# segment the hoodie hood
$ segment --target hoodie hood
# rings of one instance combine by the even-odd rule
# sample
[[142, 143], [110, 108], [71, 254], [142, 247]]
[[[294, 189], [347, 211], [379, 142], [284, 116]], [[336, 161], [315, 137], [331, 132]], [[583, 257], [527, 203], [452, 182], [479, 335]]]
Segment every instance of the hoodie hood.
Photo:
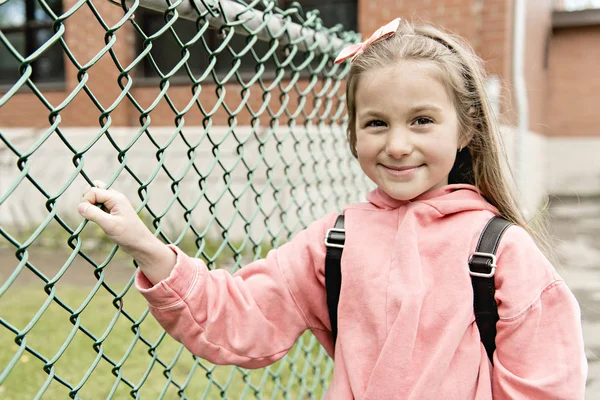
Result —
[[395, 209], [411, 203], [425, 203], [433, 207], [439, 212], [444, 215], [465, 211], [480, 210], [489, 210], [498, 215], [497, 209], [489, 203], [481, 194], [478, 188], [472, 185], [466, 184], [452, 184], [425, 193], [409, 201], [395, 199], [385, 193], [382, 189], [378, 188], [368, 193], [366, 199], [374, 206], [381, 209]]

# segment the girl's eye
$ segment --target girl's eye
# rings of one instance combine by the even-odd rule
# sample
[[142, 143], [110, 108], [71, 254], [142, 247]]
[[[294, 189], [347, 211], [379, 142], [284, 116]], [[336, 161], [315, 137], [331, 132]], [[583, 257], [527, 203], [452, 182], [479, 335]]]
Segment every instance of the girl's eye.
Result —
[[434, 122], [431, 118], [427, 117], [419, 117], [414, 120], [414, 123], [417, 125], [425, 125], [430, 124]]
[[368, 122], [367, 121], [366, 127], [383, 127], [386, 125], [385, 122], [384, 122], [380, 120], [372, 120]]

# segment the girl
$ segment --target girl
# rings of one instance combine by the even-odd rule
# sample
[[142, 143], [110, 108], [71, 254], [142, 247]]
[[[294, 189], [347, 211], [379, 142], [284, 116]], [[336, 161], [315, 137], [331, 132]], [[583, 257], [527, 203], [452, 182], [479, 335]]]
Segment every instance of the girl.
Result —
[[[140, 264], [135, 284], [147, 300], [152, 313], [168, 333], [195, 354], [216, 364], [233, 364], [248, 368], [264, 367], [283, 357], [305, 330], [310, 329], [336, 361], [327, 399], [583, 399], [587, 369], [578, 304], [566, 285], [535, 244], [501, 173], [498, 129], [483, 89], [483, 72], [472, 50], [464, 43], [434, 28], [413, 26], [396, 20], [381, 28], [367, 41], [344, 49], [336, 61], [352, 60], [347, 82], [348, 138], [351, 150], [366, 175], [378, 186], [363, 203], [345, 207], [346, 241], [342, 261], [343, 277], [338, 309], [339, 333], [334, 351], [324, 286], [325, 232], [333, 226], [337, 214], [329, 214], [309, 226], [288, 243], [232, 275], [223, 270], [208, 271], [202, 261], [188, 257], [175, 246], [162, 244], [143, 224], [126, 198], [114, 189], [91, 188], [78, 208], [81, 215], [96, 223]], [[495, 297], [499, 315], [493, 366], [481, 342], [473, 311], [473, 295], [467, 262], [488, 219], [499, 214], [515, 224], [505, 232], [499, 247]], [[107, 212], [93, 205], [103, 203]]]

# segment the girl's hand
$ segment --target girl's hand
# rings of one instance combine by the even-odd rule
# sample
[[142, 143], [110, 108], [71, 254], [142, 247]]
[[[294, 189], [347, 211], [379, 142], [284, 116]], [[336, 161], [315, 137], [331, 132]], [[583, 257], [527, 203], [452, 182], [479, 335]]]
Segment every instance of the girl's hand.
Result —
[[[136, 260], [148, 279], [154, 284], [168, 277], [176, 261], [175, 253], [164, 245], [159, 239], [155, 237], [142, 221], [129, 201], [123, 194], [113, 189], [104, 189], [105, 185], [99, 181], [94, 181], [96, 187], [89, 189], [84, 195], [82, 201], [78, 207], [78, 212], [85, 218], [99, 225], [109, 238]], [[104, 208], [99, 208], [96, 204], [102, 204]]]
[[[149, 236], [153, 236], [149, 230], [140, 219], [128, 199], [121, 193], [113, 189], [104, 189], [105, 185], [98, 180], [93, 183], [98, 187], [92, 187], [84, 194], [81, 202], [78, 207], [79, 213], [87, 219], [98, 224], [101, 229], [106, 233], [108, 237], [125, 251], [131, 254], [139, 247], [142, 240], [148, 240]], [[103, 205], [103, 208], [97, 207], [97, 203]]]

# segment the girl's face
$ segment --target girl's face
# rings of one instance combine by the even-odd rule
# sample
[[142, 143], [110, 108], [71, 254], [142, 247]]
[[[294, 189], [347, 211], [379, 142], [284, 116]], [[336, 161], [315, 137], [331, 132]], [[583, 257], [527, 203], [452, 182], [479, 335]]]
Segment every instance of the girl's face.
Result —
[[400, 61], [392, 67], [379, 69], [363, 73], [360, 77], [356, 89], [355, 98], [357, 151], [359, 164], [368, 177], [390, 196], [399, 200], [410, 200], [424, 193], [448, 184], [448, 175], [454, 163], [458, 147], [467, 144], [459, 142], [458, 120], [454, 105], [430, 63], [415, 61]]

